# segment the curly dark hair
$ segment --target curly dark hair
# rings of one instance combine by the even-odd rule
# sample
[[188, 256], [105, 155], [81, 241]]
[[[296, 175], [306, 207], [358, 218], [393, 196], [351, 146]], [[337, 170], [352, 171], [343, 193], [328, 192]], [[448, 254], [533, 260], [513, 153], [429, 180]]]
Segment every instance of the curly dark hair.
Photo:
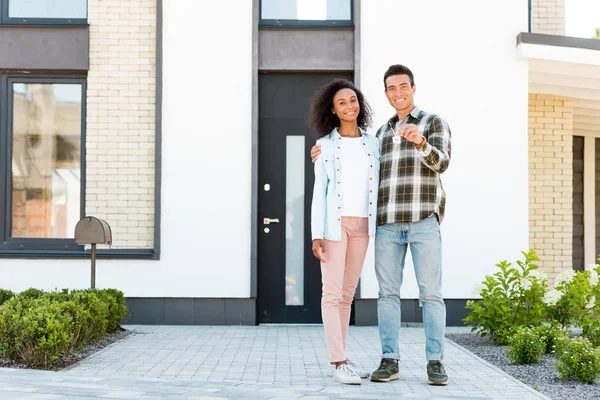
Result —
[[336, 79], [331, 82], [321, 87], [315, 94], [311, 102], [311, 114], [309, 122], [310, 127], [314, 130], [318, 138], [324, 137], [328, 134], [336, 127], [340, 127], [340, 121], [338, 117], [331, 112], [333, 105], [333, 100], [337, 92], [343, 89], [351, 89], [356, 93], [360, 108], [359, 114], [357, 118], [357, 123], [360, 128], [365, 129], [371, 125], [372, 117], [372, 110], [361, 91], [350, 81], [343, 79]]

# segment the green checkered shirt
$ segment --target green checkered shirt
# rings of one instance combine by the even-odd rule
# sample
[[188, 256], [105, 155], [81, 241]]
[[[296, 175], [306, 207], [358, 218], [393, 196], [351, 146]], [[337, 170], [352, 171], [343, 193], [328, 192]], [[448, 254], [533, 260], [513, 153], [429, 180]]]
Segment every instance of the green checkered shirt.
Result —
[[378, 198], [377, 225], [396, 223], [407, 223], [421, 221], [436, 212], [441, 223], [444, 216], [446, 197], [442, 184], [440, 176], [449, 166], [451, 151], [451, 134], [450, 129], [446, 122], [439, 116], [425, 112], [415, 107], [405, 119], [404, 123], [416, 125], [427, 142], [421, 149], [417, 150], [414, 144], [401, 137], [400, 143], [393, 143], [393, 137], [399, 116], [395, 115], [377, 131], [377, 136], [380, 140], [381, 156], [380, 182]]

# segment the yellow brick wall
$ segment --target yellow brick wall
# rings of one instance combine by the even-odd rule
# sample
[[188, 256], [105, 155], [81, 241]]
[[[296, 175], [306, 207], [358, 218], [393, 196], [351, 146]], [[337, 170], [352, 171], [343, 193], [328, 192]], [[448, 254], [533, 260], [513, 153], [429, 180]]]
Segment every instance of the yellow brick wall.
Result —
[[565, 0], [532, 0], [531, 5], [531, 29], [533, 33], [561, 35], [565, 35]]
[[529, 94], [529, 235], [530, 247], [535, 249], [541, 259], [539, 263], [542, 272], [548, 274], [551, 283], [554, 277], [563, 270], [572, 268], [572, 246], [573, 224], [572, 212], [573, 170], [572, 140], [573, 120], [573, 108], [571, 99], [551, 95]]
[[86, 189], [86, 214], [103, 218], [111, 225], [113, 232], [113, 248], [153, 248], [154, 194], [155, 109], [156, 88], [155, 81], [156, 53], [156, 0], [88, 0], [88, 16], [90, 27], [90, 69], [88, 75], [86, 145], [87, 150]]

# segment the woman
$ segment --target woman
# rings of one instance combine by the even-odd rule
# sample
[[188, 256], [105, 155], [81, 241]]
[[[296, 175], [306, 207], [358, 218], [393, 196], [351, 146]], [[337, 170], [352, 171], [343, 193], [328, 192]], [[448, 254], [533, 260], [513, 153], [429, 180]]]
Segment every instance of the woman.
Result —
[[376, 209], [380, 162], [378, 139], [363, 131], [371, 124], [371, 110], [362, 93], [348, 80], [337, 79], [324, 86], [315, 94], [311, 106], [311, 125], [319, 138], [316, 143], [321, 146], [321, 155], [315, 163], [315, 180], [312, 204], [311, 222], [313, 243], [312, 248], [315, 257], [321, 261], [322, 283], [322, 313], [330, 364], [335, 367], [334, 380], [346, 384], [361, 384], [361, 378], [370, 376], [366, 371], [360, 371], [346, 359], [345, 350], [352, 302], [361, 272], [370, 236], [375, 235]]

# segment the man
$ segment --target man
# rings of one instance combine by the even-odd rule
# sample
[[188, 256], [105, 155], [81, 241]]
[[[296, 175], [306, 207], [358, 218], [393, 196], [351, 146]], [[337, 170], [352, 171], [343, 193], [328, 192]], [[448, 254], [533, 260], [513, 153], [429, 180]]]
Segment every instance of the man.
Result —
[[[378, 369], [371, 374], [371, 381], [384, 382], [399, 379], [398, 363], [400, 359], [398, 339], [400, 324], [400, 291], [406, 254], [410, 245], [419, 292], [419, 299], [423, 307], [423, 320], [426, 339], [426, 350], [428, 383], [434, 385], [447, 385], [448, 377], [441, 362], [443, 358], [446, 311], [441, 291], [442, 279], [442, 251], [439, 225], [443, 219], [445, 208], [445, 196], [440, 177], [449, 165], [451, 149], [449, 127], [442, 118], [421, 110], [414, 105], [415, 86], [413, 73], [404, 65], [391, 65], [384, 75], [385, 94], [396, 113], [388, 122], [379, 128], [377, 135], [380, 141], [381, 155], [380, 183], [378, 195], [377, 226], [375, 242], [375, 269], [379, 286], [378, 307], [379, 334], [382, 346], [382, 358]], [[313, 162], [321, 151], [316, 145], [311, 151]]]

